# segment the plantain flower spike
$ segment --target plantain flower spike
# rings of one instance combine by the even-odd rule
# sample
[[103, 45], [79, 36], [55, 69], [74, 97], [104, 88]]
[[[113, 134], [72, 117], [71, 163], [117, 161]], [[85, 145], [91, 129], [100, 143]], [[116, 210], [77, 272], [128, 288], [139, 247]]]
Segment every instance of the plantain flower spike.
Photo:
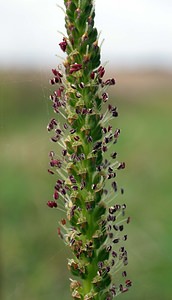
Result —
[[[51, 141], [58, 145], [55, 151], [49, 152], [49, 174], [55, 178], [54, 183], [53, 199], [47, 202], [48, 207], [65, 211], [64, 218], [59, 222], [58, 235], [71, 250], [72, 258], [68, 259], [68, 267], [74, 277], [70, 281], [72, 299], [91, 300], [110, 300], [122, 293], [127, 292], [132, 284], [127, 274], [126, 269], [128, 258], [126, 247], [127, 236], [126, 227], [130, 221], [130, 217], [125, 217], [126, 205], [123, 201], [124, 189], [118, 186], [116, 178], [118, 173], [125, 168], [125, 162], [117, 162], [117, 154], [115, 149], [121, 130], [112, 126], [118, 116], [117, 107], [109, 103], [109, 96], [107, 91], [110, 85], [115, 85], [115, 78], [104, 79], [105, 70], [100, 61], [100, 48], [98, 44], [98, 33], [94, 25], [95, 12], [94, 1], [90, 0], [65, 0], [65, 24], [67, 35], [63, 37], [59, 47], [66, 55], [62, 68], [58, 66], [52, 70], [52, 77], [49, 83], [54, 87], [50, 99], [55, 115], [46, 128], [51, 135]], [[115, 203], [117, 194], [119, 199], [119, 203]]]

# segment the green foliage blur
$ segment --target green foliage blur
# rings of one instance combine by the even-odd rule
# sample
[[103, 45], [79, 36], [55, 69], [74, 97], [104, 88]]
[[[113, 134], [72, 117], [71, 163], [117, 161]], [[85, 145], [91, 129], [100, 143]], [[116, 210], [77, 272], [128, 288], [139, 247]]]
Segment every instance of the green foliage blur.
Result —
[[[48, 81], [51, 75], [47, 71], [33, 72], [15, 72], [7, 71], [0, 74], [0, 229], [0, 277], [1, 281], [0, 290], [0, 300], [46, 300], [71, 299], [69, 288], [69, 279], [70, 275], [67, 269], [67, 257], [70, 257], [70, 252], [58, 237], [57, 232], [58, 222], [64, 214], [60, 211], [48, 208], [45, 203], [52, 198], [55, 178], [47, 173], [49, 159], [48, 154], [50, 150], [60, 151], [56, 144], [51, 143], [46, 128], [48, 122], [54, 115], [49, 101], [50, 88]], [[119, 116], [114, 122], [114, 128], [121, 128], [121, 134], [118, 144], [114, 146], [119, 154], [118, 159], [126, 162], [127, 168], [119, 174], [118, 181], [125, 189], [124, 198], [132, 221], [128, 229], [128, 247], [129, 264], [127, 268], [129, 279], [133, 280], [133, 285], [128, 294], [121, 295], [118, 299], [133, 300], [171, 300], [172, 244], [171, 234], [172, 188], [171, 180], [172, 176], [171, 160], [172, 146], [171, 131], [172, 109], [172, 74], [164, 72], [136, 72], [130, 73], [111, 70], [117, 79], [117, 86], [110, 89], [111, 96], [109, 101], [118, 106]]]

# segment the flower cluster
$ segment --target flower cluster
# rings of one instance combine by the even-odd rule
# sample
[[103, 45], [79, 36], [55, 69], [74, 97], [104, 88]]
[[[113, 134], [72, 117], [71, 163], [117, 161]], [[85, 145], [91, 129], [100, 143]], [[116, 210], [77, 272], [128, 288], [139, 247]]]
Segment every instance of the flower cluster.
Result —
[[[68, 267], [72, 274], [79, 279], [71, 279], [71, 291], [73, 299], [92, 300], [109, 300], [121, 293], [127, 292], [131, 284], [125, 268], [128, 263], [127, 251], [125, 245], [127, 238], [125, 227], [130, 221], [130, 217], [125, 217], [126, 203], [115, 203], [116, 196], [123, 197], [124, 189], [119, 187], [116, 180], [117, 172], [125, 168], [125, 162], [117, 162], [117, 153], [113, 150], [120, 134], [120, 128], [113, 129], [111, 123], [118, 115], [117, 107], [112, 106], [109, 102], [108, 87], [115, 84], [115, 78], [104, 79], [105, 68], [100, 65], [100, 49], [98, 45], [98, 35], [94, 25], [94, 18], [95, 14], [93, 1], [65, 0], [66, 12], [65, 18], [67, 34], [59, 45], [61, 49], [67, 56], [63, 63], [64, 71], [59, 67], [52, 69], [53, 76], [50, 82], [54, 89], [50, 99], [56, 118], [51, 119], [47, 127], [48, 132], [52, 132], [51, 141], [59, 145], [61, 150], [56, 152], [52, 151], [49, 153], [50, 161], [48, 170], [49, 174], [57, 176], [55, 180], [53, 200], [47, 202], [48, 207], [67, 211], [66, 215], [60, 222], [58, 229], [58, 234], [70, 248], [75, 257], [68, 260]], [[117, 284], [115, 276], [117, 271], [121, 272], [122, 281]], [[106, 112], [102, 112], [104, 106]]]

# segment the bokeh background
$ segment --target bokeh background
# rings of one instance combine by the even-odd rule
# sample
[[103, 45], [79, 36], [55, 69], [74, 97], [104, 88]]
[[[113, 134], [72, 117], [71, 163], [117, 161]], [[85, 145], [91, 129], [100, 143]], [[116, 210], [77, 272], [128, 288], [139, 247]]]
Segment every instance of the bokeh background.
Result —
[[[0, 202], [0, 300], [39, 300], [70, 299], [68, 273], [65, 259], [71, 255], [58, 237], [56, 230], [61, 213], [47, 208], [46, 203], [52, 196], [54, 181], [47, 173], [49, 151], [56, 148], [50, 142], [46, 127], [49, 120], [53, 115], [48, 98], [51, 91], [48, 81], [51, 75], [51, 68], [62, 62], [56, 55], [62, 55], [58, 46], [62, 36], [56, 30], [65, 32], [63, 22], [64, 13], [55, 4], [63, 5], [63, 1], [40, 1], [26, 0], [0, 1], [1, 42], [0, 47]], [[102, 48], [102, 63], [108, 61], [106, 78], [114, 76], [118, 84], [110, 90], [111, 100], [119, 108], [119, 117], [113, 126], [121, 128], [120, 140], [116, 147], [120, 158], [126, 162], [127, 166], [126, 170], [120, 174], [119, 181], [125, 188], [125, 198], [132, 221], [128, 229], [129, 238], [128, 243], [129, 260], [128, 271], [134, 285], [128, 294], [120, 295], [121, 299], [131, 300], [172, 300], [172, 226], [171, 222], [172, 170], [171, 164], [172, 142], [171, 136], [172, 104], [172, 0], [156, 1], [140, 0], [122, 1], [110, 0], [102, 1], [96, 0], [96, 25], [101, 31], [100, 42], [105, 38]]]

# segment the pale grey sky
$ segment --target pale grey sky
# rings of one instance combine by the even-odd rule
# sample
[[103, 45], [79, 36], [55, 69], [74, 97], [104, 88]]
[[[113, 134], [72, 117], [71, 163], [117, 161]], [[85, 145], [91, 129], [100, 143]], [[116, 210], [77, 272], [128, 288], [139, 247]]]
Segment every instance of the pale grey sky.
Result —
[[[167, 67], [172, 69], [172, 0], [96, 0], [96, 26], [101, 33], [100, 38], [100, 42], [105, 38], [102, 48], [102, 62], [108, 61], [117, 67], [136, 67], [138, 66]], [[65, 33], [64, 24], [64, 13], [58, 8], [56, 4], [63, 6], [63, 0], [0, 0], [0, 68], [5, 67], [34, 67], [42, 68], [50, 67], [60, 62], [56, 55], [63, 55], [60, 50], [58, 44], [63, 37], [56, 31], [61, 31]]]

